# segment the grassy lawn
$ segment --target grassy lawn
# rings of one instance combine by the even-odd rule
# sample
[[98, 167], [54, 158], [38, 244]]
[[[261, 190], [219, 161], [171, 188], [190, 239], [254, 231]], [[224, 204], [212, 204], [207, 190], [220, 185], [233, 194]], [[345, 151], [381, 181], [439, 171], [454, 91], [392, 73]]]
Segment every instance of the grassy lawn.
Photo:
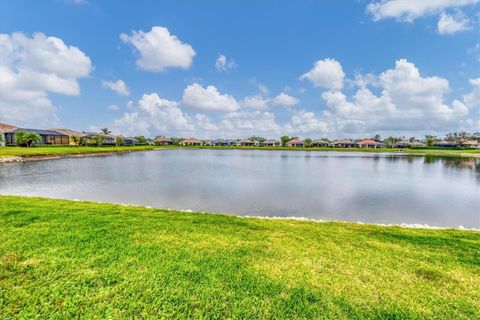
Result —
[[301, 318], [328, 319], [376, 318], [385, 319], [480, 319], [480, 231], [409, 229], [343, 223], [321, 223], [284, 220], [245, 219], [231, 216], [187, 213], [106, 204], [5, 196], [0, 199], [0, 318], [166, 318], [251, 319], [264, 318], [287, 319]]
[[123, 152], [134, 151], [151, 150], [156, 147], [150, 146], [135, 146], [113, 147], [82, 147], [68, 146], [64, 147], [56, 146], [52, 147], [46, 146], [40, 146], [38, 147], [25, 148], [23, 147], [0, 147], [0, 157], [12, 157], [16, 156], [21, 157], [48, 156], [64, 155], [83, 154], [100, 153]]
[[411, 154], [449, 156], [480, 156], [480, 149], [447, 149], [425, 148], [417, 148], [411, 149], [407, 148], [403, 149], [395, 148], [343, 148], [321, 147], [316, 148], [312, 147], [308, 148], [302, 147], [303, 148], [295, 147], [240, 147], [236, 146], [226, 147], [204, 146], [159, 146], [159, 148], [189, 148], [212, 149], [226, 149], [249, 150], [278, 150], [301, 151], [331, 151], [354, 152], [390, 153], [395, 152], [401, 152]]

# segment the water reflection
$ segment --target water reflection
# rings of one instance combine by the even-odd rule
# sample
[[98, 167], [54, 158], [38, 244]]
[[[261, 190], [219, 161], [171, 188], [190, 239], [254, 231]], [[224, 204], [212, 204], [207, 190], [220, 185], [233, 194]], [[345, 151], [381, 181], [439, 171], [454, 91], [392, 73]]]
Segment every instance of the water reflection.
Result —
[[327, 220], [358, 221], [381, 223], [418, 223], [441, 226], [480, 228], [480, 158], [446, 158], [430, 156], [425, 157], [410, 155], [339, 152], [266, 151], [250, 150], [190, 150], [167, 150], [102, 157], [8, 164], [0, 165], [0, 193], [29, 195], [146, 205], [156, 207], [230, 213], [243, 215], [296, 216]]

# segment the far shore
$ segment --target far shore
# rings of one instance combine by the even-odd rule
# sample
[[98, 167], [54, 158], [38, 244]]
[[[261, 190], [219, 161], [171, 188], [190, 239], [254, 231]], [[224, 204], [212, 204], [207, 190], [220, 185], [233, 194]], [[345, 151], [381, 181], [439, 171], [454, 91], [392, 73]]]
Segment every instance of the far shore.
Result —
[[105, 156], [122, 153], [157, 150], [178, 149], [201, 149], [224, 150], [252, 150], [275, 151], [307, 151], [326, 152], [330, 151], [337, 152], [357, 152], [380, 153], [389, 153], [401, 155], [424, 156], [453, 157], [480, 157], [480, 149], [443, 149], [425, 148], [421, 149], [377, 148], [335, 148], [327, 147], [319, 148], [313, 147], [309, 148], [303, 147], [248, 147], [226, 146], [155, 146], [150, 145], [146, 146], [112, 147], [85, 147], [69, 146], [63, 147], [40, 146], [28, 148], [16, 147], [0, 147], [0, 163], [4, 163], [47, 160], [97, 156]]

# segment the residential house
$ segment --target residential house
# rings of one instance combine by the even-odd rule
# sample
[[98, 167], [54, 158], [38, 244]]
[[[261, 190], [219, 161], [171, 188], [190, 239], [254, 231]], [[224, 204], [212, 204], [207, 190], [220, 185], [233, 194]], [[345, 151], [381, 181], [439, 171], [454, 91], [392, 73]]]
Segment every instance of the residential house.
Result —
[[312, 147], [327, 147], [329, 146], [329, 142], [325, 140], [313, 140], [311, 144]]
[[35, 133], [39, 135], [41, 139], [37, 144], [54, 145], [69, 145], [69, 139], [68, 135], [55, 131], [51, 130], [47, 130], [26, 128], [18, 128], [14, 130], [4, 133], [5, 139], [5, 145], [16, 145], [15, 136], [16, 133], [21, 131], [26, 132], [31, 132]]
[[103, 140], [102, 145], [107, 146], [115, 146], [116, 144], [116, 136], [109, 134], [90, 132], [84, 132], [84, 136], [83, 137], [86, 145], [90, 145], [95, 144], [94, 136], [99, 136], [99, 135], [103, 137]]
[[454, 148], [459, 147], [459, 144], [457, 142], [444, 140], [443, 141], [439, 141], [437, 144], [436, 142], [436, 146], [442, 148]]
[[179, 144], [183, 146], [201, 146], [203, 142], [195, 138], [189, 138], [187, 139], [182, 140]]
[[277, 147], [281, 146], [281, 142], [279, 140], [273, 139], [268, 139], [263, 142], [263, 146], [270, 147]]
[[398, 142], [397, 142], [394, 147], [397, 148], [421, 148], [426, 147], [426, 144], [422, 143], [418, 141], [403, 140]]
[[365, 140], [358, 141], [355, 145], [360, 148], [385, 148], [386, 146], [384, 143], [380, 142], [370, 139], [363, 139]]
[[82, 132], [74, 130], [63, 128], [57, 128], [53, 129], [49, 129], [67, 135], [69, 138], [69, 144], [72, 145], [77, 145], [77, 144], [72, 137], [76, 136], [77, 137], [81, 138], [85, 136], [86, 134]]
[[297, 138], [294, 138], [286, 143], [286, 146], [289, 147], [304, 147], [304, 143], [301, 139]]
[[243, 139], [237, 142], [237, 146], [255, 146], [256, 144], [256, 140], [255, 142], [251, 140], [247, 139]]
[[171, 145], [173, 144], [173, 140], [170, 138], [163, 136], [161, 136], [154, 140], [154, 144], [159, 145]]
[[216, 139], [212, 141], [212, 145], [215, 146], [228, 146], [229, 144], [230, 143], [226, 140], [222, 139]]
[[0, 146], [5, 146], [6, 144], [6, 140], [5, 133], [13, 131], [18, 128], [17, 127], [12, 125], [1, 123], [0, 124]]
[[138, 144], [139, 142], [136, 138], [132, 137], [124, 137], [124, 145], [127, 146], [134, 146]]
[[331, 143], [330, 145], [331, 147], [344, 148], [351, 148], [355, 147], [355, 143], [353, 141], [346, 139], [344, 140], [337, 140]]
[[460, 146], [466, 148], [480, 148], [480, 143], [478, 141], [474, 140], [463, 140]]
[[213, 146], [213, 144], [212, 140], [203, 140], [202, 143], [203, 146]]

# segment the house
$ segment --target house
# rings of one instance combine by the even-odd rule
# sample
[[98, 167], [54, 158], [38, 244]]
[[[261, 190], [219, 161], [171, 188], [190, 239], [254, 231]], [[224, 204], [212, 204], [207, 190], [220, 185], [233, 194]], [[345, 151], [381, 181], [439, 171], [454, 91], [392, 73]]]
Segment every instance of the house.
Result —
[[228, 146], [229, 144], [227, 140], [221, 139], [216, 139], [212, 141], [212, 145], [215, 146]]
[[243, 139], [237, 142], [237, 146], [255, 146], [256, 144], [255, 142], [248, 139]]
[[455, 148], [459, 146], [459, 144], [455, 142], [451, 141], [444, 140], [437, 143], [436, 144], [437, 147], [444, 148]]
[[279, 140], [273, 139], [268, 139], [263, 142], [263, 146], [270, 147], [277, 147], [281, 145], [281, 142]]
[[314, 147], [327, 147], [329, 146], [329, 142], [324, 140], [314, 140], [313, 142], [312, 140], [311, 146]]
[[461, 143], [461, 147], [468, 148], [480, 148], [480, 143], [478, 141], [474, 140], [463, 140]]
[[85, 133], [79, 131], [63, 128], [57, 128], [53, 129], [49, 129], [53, 131], [59, 132], [68, 136], [69, 138], [69, 144], [72, 145], [77, 145], [77, 144], [72, 137], [76, 136], [81, 138], [85, 136]]
[[213, 146], [213, 144], [212, 140], [203, 140], [202, 143], [203, 146]]
[[17, 127], [12, 125], [1, 123], [0, 124], [0, 146], [5, 146], [6, 144], [6, 140], [5, 133], [13, 131], [18, 128]]
[[355, 147], [355, 143], [352, 141], [347, 139], [345, 140], [337, 140], [331, 143], [330, 145], [331, 147], [344, 148], [351, 148]]
[[195, 138], [189, 138], [187, 139], [182, 140], [179, 144], [183, 146], [201, 146], [203, 142]]
[[173, 140], [167, 137], [163, 136], [161, 136], [154, 140], [154, 144], [157, 145], [171, 145], [173, 144]]
[[422, 148], [427, 146], [425, 144], [418, 141], [403, 140], [398, 142], [397, 142], [394, 147], [397, 148]]
[[127, 146], [133, 146], [137, 145], [139, 141], [136, 138], [132, 137], [124, 137], [124, 145]]
[[370, 139], [365, 139], [356, 143], [355, 145], [360, 148], [385, 148], [386, 146], [384, 143], [380, 142]]
[[83, 137], [86, 145], [90, 145], [95, 144], [94, 136], [102, 136], [103, 140], [102, 145], [111, 146], [115, 146], [116, 144], [116, 136], [109, 134], [90, 132], [84, 132], [84, 136]]
[[286, 143], [286, 146], [289, 147], [304, 147], [304, 143], [301, 139], [297, 138], [294, 138]]
[[47, 130], [26, 128], [18, 128], [14, 130], [4, 133], [5, 139], [5, 145], [16, 145], [15, 136], [16, 132], [31, 132], [35, 133], [39, 135], [41, 139], [37, 144], [54, 145], [69, 145], [69, 139], [68, 135], [55, 131], [51, 130]]

